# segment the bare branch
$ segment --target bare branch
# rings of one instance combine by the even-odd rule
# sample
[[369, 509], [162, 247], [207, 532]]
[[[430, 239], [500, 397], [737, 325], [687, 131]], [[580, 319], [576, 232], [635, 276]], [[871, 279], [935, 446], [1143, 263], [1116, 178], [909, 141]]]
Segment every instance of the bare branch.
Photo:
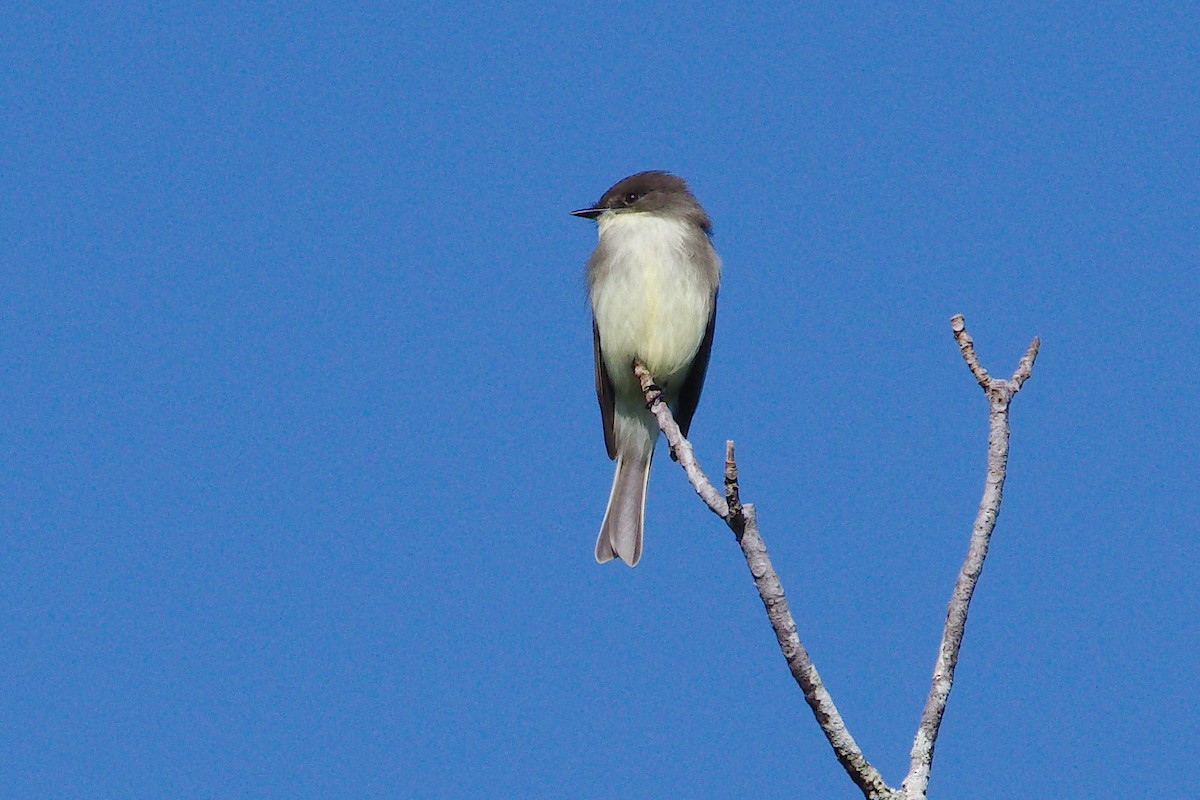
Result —
[[887, 785], [878, 771], [867, 761], [848, 730], [800, 639], [781, 584], [768, 556], [765, 544], [759, 534], [753, 504], [742, 505], [739, 496], [737, 470], [732, 441], [727, 443], [725, 475], [728, 500], [722, 497], [697, 465], [691, 445], [683, 436], [652, 377], [641, 363], [635, 361], [633, 369], [640, 381], [649, 409], [654, 415], [672, 450], [696, 491], [714, 513], [725, 521], [737, 538], [789, 668], [842, 766], [868, 799], [881, 800], [895, 796], [895, 790]]
[[979, 362], [975, 352], [972, 339], [965, 329], [965, 323], [963, 315], [957, 314], [951, 318], [952, 330], [963, 357], [978, 383], [986, 390], [991, 377]]
[[1025, 354], [1020, 361], [1018, 367], [1009, 382], [1010, 390], [1012, 394], [1016, 393], [1030, 376], [1035, 361], [1040, 347], [1040, 338], [1035, 336]]
[[692, 446], [683, 436], [671, 412], [663, 398], [661, 391], [646, 368], [639, 361], [634, 361], [633, 369], [640, 382], [650, 411], [656, 418], [660, 427], [667, 439], [672, 453], [684, 469], [694, 489], [713, 512], [725, 520], [729, 515], [728, 503], [709, 481], [697, 463]]
[[727, 441], [724, 477], [725, 497], [712, 485], [698, 465], [692, 447], [683, 436], [651, 375], [639, 361], [633, 363], [649, 408], [693, 487], [711, 510], [725, 521], [738, 540], [786, 662], [843, 768], [868, 800], [925, 800], [934, 747], [952, 685], [969, 604], [980, 575], [999, 510], [1007, 462], [1009, 433], [1008, 410], [1011, 399], [1030, 375], [1040, 343], [1035, 337], [1010, 380], [992, 379], [979, 362], [961, 314], [952, 318], [952, 329], [965, 362], [989, 398], [989, 441], [987, 479], [965, 562], [960, 571], [949, 606], [930, 691], [912, 747], [910, 770], [899, 790], [890, 787], [862, 753], [847, 728], [798, 635], [795, 621], [758, 529], [754, 504], [741, 503], [738, 470], [732, 441]]
[[744, 519], [738, 539], [780, 647], [792, 674], [839, 761], [852, 780], [869, 800], [881, 800], [895, 796], [895, 790], [888, 786], [880, 774], [866, 759], [845, 724], [799, 636], [782, 586], [768, 556], [765, 544], [758, 531], [754, 504], [745, 504]]
[[738, 480], [738, 471], [735, 457], [733, 440], [727, 440], [726, 445], [725, 478], [725, 486], [726, 498], [730, 516], [739, 516], [743, 513], [740, 498], [740, 490]]
[[1040, 342], [1034, 338], [1011, 380], [992, 379], [979, 363], [962, 315], [952, 317], [952, 329], [964, 359], [989, 398], [989, 428], [987, 469], [985, 487], [973, 528], [967, 555], [958, 575], [949, 605], [930, 690], [910, 754], [910, 769], [902, 785], [906, 797], [913, 800], [926, 797], [935, 744], [951, 689], [966, 622], [969, 605], [981, 573], [1000, 508], [1006, 471], [1010, 430], [1008, 416], [1011, 398], [1030, 375]]

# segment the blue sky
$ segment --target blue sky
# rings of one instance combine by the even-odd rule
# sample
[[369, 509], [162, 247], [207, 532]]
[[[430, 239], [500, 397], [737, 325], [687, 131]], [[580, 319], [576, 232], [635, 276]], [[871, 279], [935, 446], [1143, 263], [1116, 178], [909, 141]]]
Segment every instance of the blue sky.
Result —
[[948, 317], [963, 312], [987, 368], [1009, 374], [1033, 334], [1044, 340], [1034, 375], [1016, 400], [1006, 499], [971, 618], [933, 770], [933, 797], [1171, 797], [1200, 780], [1200, 708], [1198, 384], [1193, 364], [1200, 345], [1200, 9], [1193, 3], [1125, 5], [818, 4], [803, 10], [771, 5], [312, 4], [276, 6], [10, 6], [0, 27], [0, 264], [2, 268], [0, 482], [0, 780], [10, 798], [304, 797], [856, 797], [786, 671], [736, 545], [661, 451], [650, 483], [645, 558], [636, 569], [593, 563], [592, 548], [611, 478], [592, 386], [590, 326], [582, 277], [595, 226], [568, 216], [625, 174], [656, 167], [685, 176], [712, 216], [725, 269], [712, 365], [691, 436], [705, 467], [716, 472], [726, 437], [737, 440], [744, 484], [812, 655], [861, 746], [890, 782], [899, 782], [928, 684], [945, 607], [983, 484], [987, 405], [952, 343]]

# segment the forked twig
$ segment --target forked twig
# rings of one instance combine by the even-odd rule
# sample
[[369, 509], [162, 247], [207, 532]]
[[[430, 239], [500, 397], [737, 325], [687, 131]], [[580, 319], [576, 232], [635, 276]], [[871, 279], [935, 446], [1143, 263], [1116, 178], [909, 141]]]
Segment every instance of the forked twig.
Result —
[[952, 329], [964, 359], [989, 399], [989, 427], [987, 469], [984, 491], [973, 527], [967, 555], [961, 568], [952, 594], [930, 689], [910, 754], [910, 769], [901, 786], [907, 798], [924, 798], [926, 794], [936, 740], [951, 688], [965, 627], [969, 605], [981, 573], [1000, 508], [1008, 458], [1009, 429], [1008, 412], [1012, 398], [1030, 374], [1040, 346], [1039, 337], [1033, 339], [1011, 379], [992, 379], [978, 361], [972, 340], [966, 329], [962, 314], [951, 317]]
[[980, 575], [999, 510], [1007, 461], [1009, 431], [1008, 410], [1012, 397], [1030, 375], [1040, 342], [1035, 338], [1010, 380], [992, 379], [979, 362], [961, 315], [952, 317], [952, 328], [964, 359], [989, 398], [989, 441], [987, 479], [965, 562], [960, 571], [949, 606], [931, 688], [912, 747], [910, 769], [899, 790], [888, 785], [862, 753], [840, 715], [798, 635], [795, 621], [758, 529], [754, 505], [742, 503], [733, 441], [727, 441], [724, 477], [724, 496], [712, 485], [696, 461], [692, 447], [683, 436], [650, 373], [637, 361], [633, 365], [649, 407], [691, 484], [710, 509], [727, 523], [740, 545], [788, 667], [843, 768], [868, 800], [923, 800], [926, 796], [935, 743], [952, 684], [969, 604]]

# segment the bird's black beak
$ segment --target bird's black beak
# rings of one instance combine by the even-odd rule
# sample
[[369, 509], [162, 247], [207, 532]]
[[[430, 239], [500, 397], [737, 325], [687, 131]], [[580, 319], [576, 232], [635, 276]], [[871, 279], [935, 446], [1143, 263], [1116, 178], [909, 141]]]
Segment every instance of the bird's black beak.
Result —
[[607, 209], [603, 207], [593, 207], [591, 208], [587, 208], [575, 210], [570, 212], [574, 216], [590, 219], [595, 219]]

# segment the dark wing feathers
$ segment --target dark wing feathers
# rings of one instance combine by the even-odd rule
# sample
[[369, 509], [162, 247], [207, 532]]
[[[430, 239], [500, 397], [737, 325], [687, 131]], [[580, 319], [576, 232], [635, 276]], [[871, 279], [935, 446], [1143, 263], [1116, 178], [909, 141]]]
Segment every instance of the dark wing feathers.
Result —
[[615, 391], [604, 364], [598, 328], [593, 320], [595, 375], [596, 393], [602, 416], [605, 443], [609, 459], [616, 459], [616, 447], [614, 429]]
[[716, 309], [716, 295], [714, 294], [712, 310], [704, 336], [681, 390], [676, 404], [675, 417], [683, 436], [687, 436], [692, 418], [697, 408], [701, 394], [711, 352], [715, 327]]

